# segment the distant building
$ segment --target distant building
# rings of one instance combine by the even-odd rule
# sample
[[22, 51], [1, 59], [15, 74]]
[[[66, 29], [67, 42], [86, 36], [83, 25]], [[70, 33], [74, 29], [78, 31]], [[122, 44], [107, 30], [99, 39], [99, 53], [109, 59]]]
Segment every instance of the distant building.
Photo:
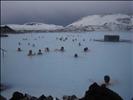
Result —
[[118, 35], [104, 35], [104, 41], [115, 42], [119, 42], [120, 38], [120, 36]]
[[6, 34], [0, 34], [0, 37], [8, 37], [8, 35]]

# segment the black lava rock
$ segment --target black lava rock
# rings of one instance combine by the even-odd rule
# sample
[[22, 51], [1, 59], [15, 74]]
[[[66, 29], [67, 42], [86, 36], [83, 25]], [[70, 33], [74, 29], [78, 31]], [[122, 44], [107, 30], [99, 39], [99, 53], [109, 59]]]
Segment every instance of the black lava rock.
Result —
[[47, 97], [43, 95], [42, 95], [37, 99], [40, 100], [47, 100]]
[[0, 100], [8, 100], [6, 98], [0, 95]]
[[11, 99], [9, 100], [20, 100], [24, 98], [24, 95], [21, 93], [17, 91], [15, 92], [14, 92]]
[[87, 90], [84, 97], [79, 100], [123, 100], [118, 94], [111, 90], [103, 86], [99, 86], [97, 83], [93, 83], [89, 88], [88, 92]]
[[48, 96], [47, 99], [48, 100], [53, 100], [53, 97], [52, 96]]

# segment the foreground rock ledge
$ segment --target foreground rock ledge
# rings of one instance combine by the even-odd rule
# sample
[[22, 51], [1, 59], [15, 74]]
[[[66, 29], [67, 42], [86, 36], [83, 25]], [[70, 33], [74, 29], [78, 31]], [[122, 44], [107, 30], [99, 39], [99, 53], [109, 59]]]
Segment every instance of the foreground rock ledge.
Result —
[[[100, 86], [96, 83], [93, 83], [86, 92], [84, 96], [85, 97], [79, 98], [78, 99], [75, 95], [69, 96], [63, 96], [63, 98], [61, 99], [66, 100], [123, 100], [118, 94], [111, 90], [105, 87], [107, 86], [104, 85]], [[11, 100], [58, 100], [60, 99], [56, 98], [55, 99], [51, 96], [46, 97], [45, 95], [41, 95], [41, 96], [37, 98], [38, 97], [31, 96], [27, 94], [23, 94], [17, 91], [16, 92], [15, 91], [10, 99]], [[5, 98], [1, 96], [0, 100], [6, 100]]]
[[111, 90], [105, 87], [105, 85], [101, 86], [100, 87], [97, 83], [93, 83], [89, 88], [88, 92], [87, 90], [84, 97], [79, 100], [123, 100], [118, 94]]

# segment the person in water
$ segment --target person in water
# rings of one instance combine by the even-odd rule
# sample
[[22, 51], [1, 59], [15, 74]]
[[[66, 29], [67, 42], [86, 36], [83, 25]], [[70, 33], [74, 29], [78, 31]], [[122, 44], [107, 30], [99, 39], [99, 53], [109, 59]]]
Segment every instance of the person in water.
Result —
[[18, 48], [17, 51], [20, 51], [18, 52], [22, 51], [21, 48]]
[[84, 53], [85, 52], [89, 51], [88, 47], [85, 47], [84, 49]]
[[76, 54], [75, 52], [74, 57], [77, 58], [78, 56], [77, 52]]
[[32, 44], [32, 47], [35, 47], [35, 44]]
[[79, 41], [78, 45], [81, 46], [81, 43]]
[[109, 75], [105, 75], [104, 78], [104, 83], [101, 84], [102, 87], [106, 87], [110, 85], [111, 85], [110, 80], [110, 76]]
[[32, 50], [29, 50], [28, 56], [29, 56], [33, 55]]
[[104, 79], [105, 84], [107, 84], [107, 86], [110, 82], [110, 76], [106, 75], [105, 74]]
[[18, 44], [19, 45], [21, 45], [20, 41]]
[[60, 51], [64, 51], [64, 47], [61, 47]]
[[30, 43], [27, 44], [30, 45]]
[[62, 52], [66, 51], [65, 50], [63, 46], [59, 49], [55, 49], [54, 51], [58, 51]]
[[38, 54], [38, 55], [42, 55], [41, 49], [39, 49]]
[[51, 50], [48, 48], [49, 47], [45, 48], [45, 52], [49, 52]]
[[[104, 82], [99, 82], [99, 85], [100, 83], [102, 87], [107, 87], [111, 85], [115, 82], [116, 83], [118, 81], [114, 81], [112, 84], [112, 81], [109, 75], [105, 75], [104, 78]], [[94, 80], [90, 79], [89, 80], [89, 81], [94, 82], [96, 82]]]

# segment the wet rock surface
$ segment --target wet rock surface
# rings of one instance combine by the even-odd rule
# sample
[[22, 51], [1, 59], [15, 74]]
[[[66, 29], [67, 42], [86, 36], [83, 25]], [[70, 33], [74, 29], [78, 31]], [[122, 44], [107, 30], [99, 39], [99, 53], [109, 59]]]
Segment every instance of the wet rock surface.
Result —
[[74, 95], [70, 96], [63, 96], [63, 100], [80, 100]]
[[[69, 95], [64, 95], [61, 100], [124, 100], [119, 96], [120, 95], [111, 90], [107, 88], [106, 89], [106, 85], [99, 86], [97, 83], [93, 83], [85, 93], [84, 97], [80, 98], [79, 98], [75, 95], [67, 96]], [[17, 92], [14, 92], [12, 96], [9, 100], [60, 100], [60, 99], [56, 97], [57, 98], [53, 98], [50, 94], [50, 96], [41, 95], [40, 97], [36, 97], [28, 95], [29, 94], [24, 94], [20, 92], [16, 91]], [[5, 100], [7, 99], [2, 96], [0, 96], [0, 100]]]
[[8, 100], [6, 98], [0, 95], [0, 100]]
[[118, 94], [111, 90], [107, 88], [105, 87], [107, 86], [100, 86], [96, 83], [93, 83], [89, 88], [89, 90], [87, 90], [84, 97], [79, 100], [123, 100]]

